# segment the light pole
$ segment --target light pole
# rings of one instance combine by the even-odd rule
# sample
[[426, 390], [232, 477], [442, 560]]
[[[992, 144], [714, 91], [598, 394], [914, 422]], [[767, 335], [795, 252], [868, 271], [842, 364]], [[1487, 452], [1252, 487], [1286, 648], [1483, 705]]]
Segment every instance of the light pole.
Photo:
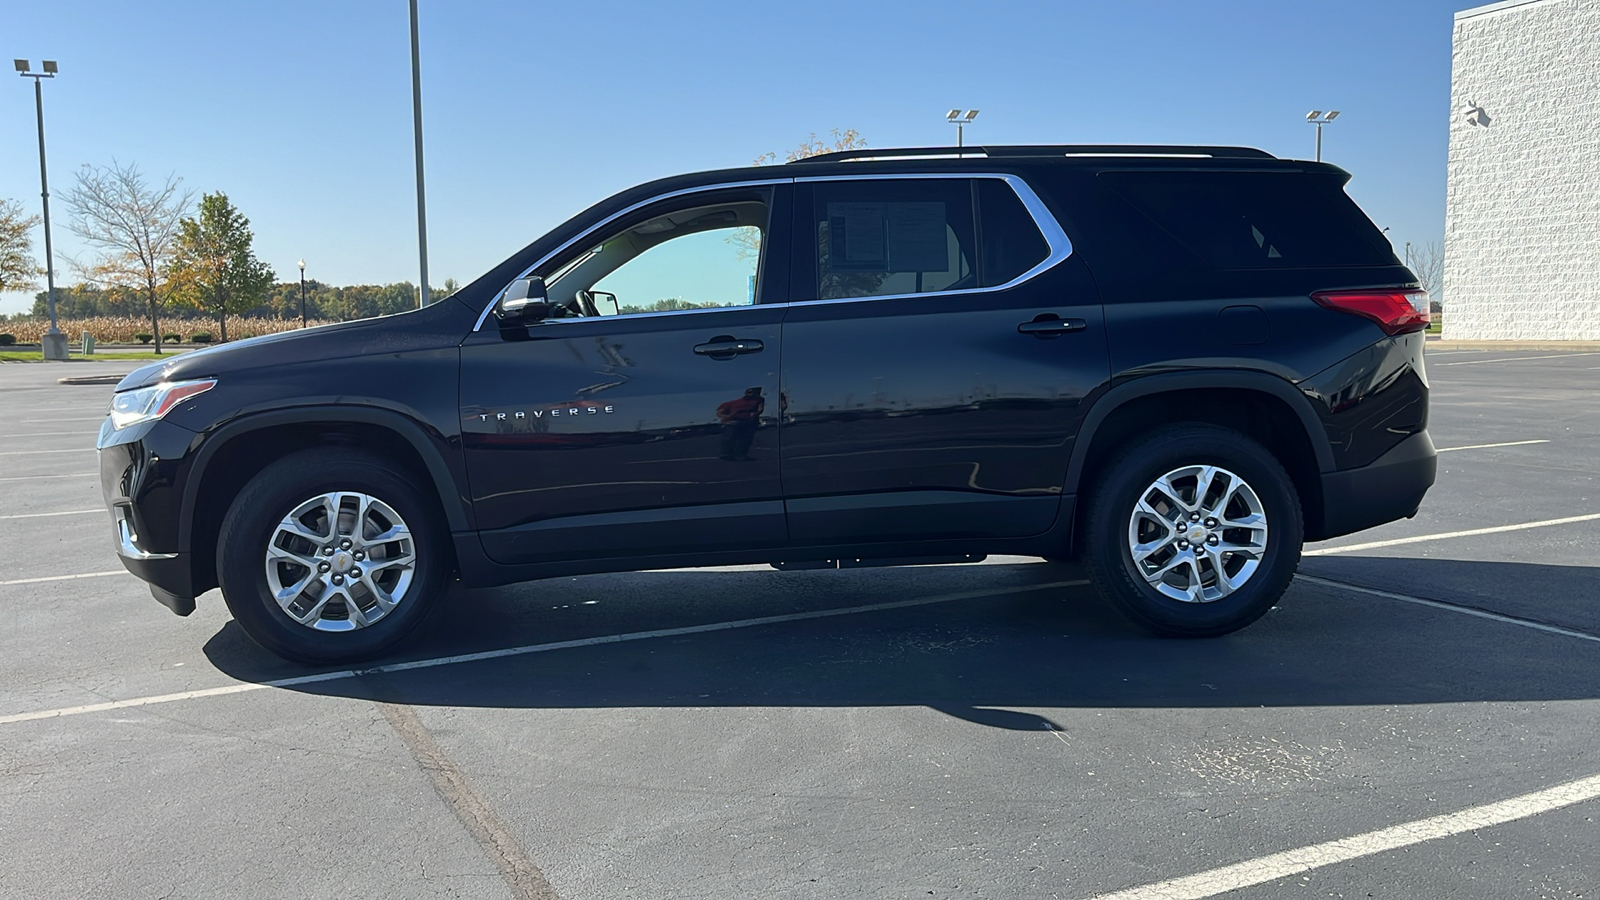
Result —
[[49, 360], [64, 360], [68, 358], [66, 336], [59, 331], [57, 319], [56, 298], [53, 276], [53, 255], [50, 224], [43, 113], [42, 108], [42, 79], [55, 77], [59, 69], [55, 60], [43, 60], [41, 73], [30, 72], [30, 62], [25, 59], [14, 59], [15, 70], [23, 77], [32, 77], [35, 82], [44, 236], [47, 277], [47, 303], [50, 321], [48, 329], [41, 341], [42, 357]]
[[427, 306], [429, 302], [427, 238], [426, 233], [423, 146], [417, 0], [409, 0], [410, 24], [416, 177], [420, 268], [421, 282], [419, 300], [419, 306]]
[[1319, 110], [1311, 110], [1306, 117], [1306, 121], [1316, 126], [1316, 151], [1315, 160], [1320, 163], [1322, 148], [1322, 130], [1324, 125], [1330, 123], [1340, 115], [1340, 110], [1331, 110], [1325, 113]]
[[958, 140], [957, 145], [958, 149], [964, 146], [964, 125], [972, 123], [979, 113], [976, 109], [969, 110], [951, 109], [947, 114], [947, 122], [956, 125], [958, 130]]
[[305, 260], [301, 259], [297, 262], [300, 273], [300, 292], [302, 328], [307, 327], [306, 299], [305, 286], [305, 271], [306, 265]]

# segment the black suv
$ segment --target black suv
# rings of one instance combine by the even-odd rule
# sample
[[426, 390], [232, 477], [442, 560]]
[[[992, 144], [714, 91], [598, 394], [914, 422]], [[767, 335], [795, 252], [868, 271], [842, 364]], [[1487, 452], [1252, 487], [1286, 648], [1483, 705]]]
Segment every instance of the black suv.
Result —
[[1428, 299], [1385, 239], [1344, 192], [1346, 171], [1236, 147], [1032, 146], [868, 151], [670, 178], [630, 189], [585, 211], [449, 298], [416, 312], [243, 341], [139, 369], [121, 382], [99, 436], [102, 485], [123, 563], [180, 616], [214, 586], [251, 637], [282, 656], [318, 663], [366, 658], [390, 648], [444, 600], [452, 577], [472, 587], [591, 572], [746, 563], [805, 568], [978, 559], [996, 553], [1083, 559], [1098, 589], [1136, 622], [1164, 636], [1216, 636], [1252, 623], [1283, 594], [1306, 540], [1326, 539], [1414, 514], [1435, 476], [1423, 358]]

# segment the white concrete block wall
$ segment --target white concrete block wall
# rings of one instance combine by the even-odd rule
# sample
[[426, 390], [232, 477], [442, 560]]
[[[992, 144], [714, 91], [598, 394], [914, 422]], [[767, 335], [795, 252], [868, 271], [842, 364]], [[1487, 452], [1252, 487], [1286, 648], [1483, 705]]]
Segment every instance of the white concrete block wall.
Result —
[[[1443, 298], [1445, 339], [1600, 340], [1600, 0], [1511, 0], [1457, 13], [1454, 25]], [[1474, 101], [1489, 119], [1486, 125], [1471, 125], [1461, 110]]]

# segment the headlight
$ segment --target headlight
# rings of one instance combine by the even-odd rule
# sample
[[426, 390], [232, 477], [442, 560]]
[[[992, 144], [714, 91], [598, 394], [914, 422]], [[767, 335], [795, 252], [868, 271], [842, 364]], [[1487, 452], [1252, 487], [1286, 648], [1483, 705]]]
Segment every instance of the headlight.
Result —
[[209, 390], [217, 383], [216, 379], [175, 382], [164, 382], [148, 387], [114, 394], [109, 415], [114, 429], [119, 430], [139, 423], [161, 419], [180, 402]]

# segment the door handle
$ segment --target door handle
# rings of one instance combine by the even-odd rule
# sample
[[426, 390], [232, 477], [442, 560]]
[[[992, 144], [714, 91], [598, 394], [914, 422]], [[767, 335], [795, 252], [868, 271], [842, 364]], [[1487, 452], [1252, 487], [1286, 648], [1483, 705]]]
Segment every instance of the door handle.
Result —
[[717, 335], [707, 342], [695, 345], [693, 350], [696, 354], [710, 357], [714, 359], [730, 359], [741, 354], [759, 352], [765, 348], [763, 342], [757, 339], [740, 339], [727, 335]]
[[1087, 324], [1085, 319], [1069, 318], [1064, 319], [1054, 314], [1046, 313], [1036, 317], [1032, 321], [1019, 324], [1017, 328], [1019, 333], [1033, 335], [1039, 338], [1054, 338], [1061, 334], [1086, 330]]

